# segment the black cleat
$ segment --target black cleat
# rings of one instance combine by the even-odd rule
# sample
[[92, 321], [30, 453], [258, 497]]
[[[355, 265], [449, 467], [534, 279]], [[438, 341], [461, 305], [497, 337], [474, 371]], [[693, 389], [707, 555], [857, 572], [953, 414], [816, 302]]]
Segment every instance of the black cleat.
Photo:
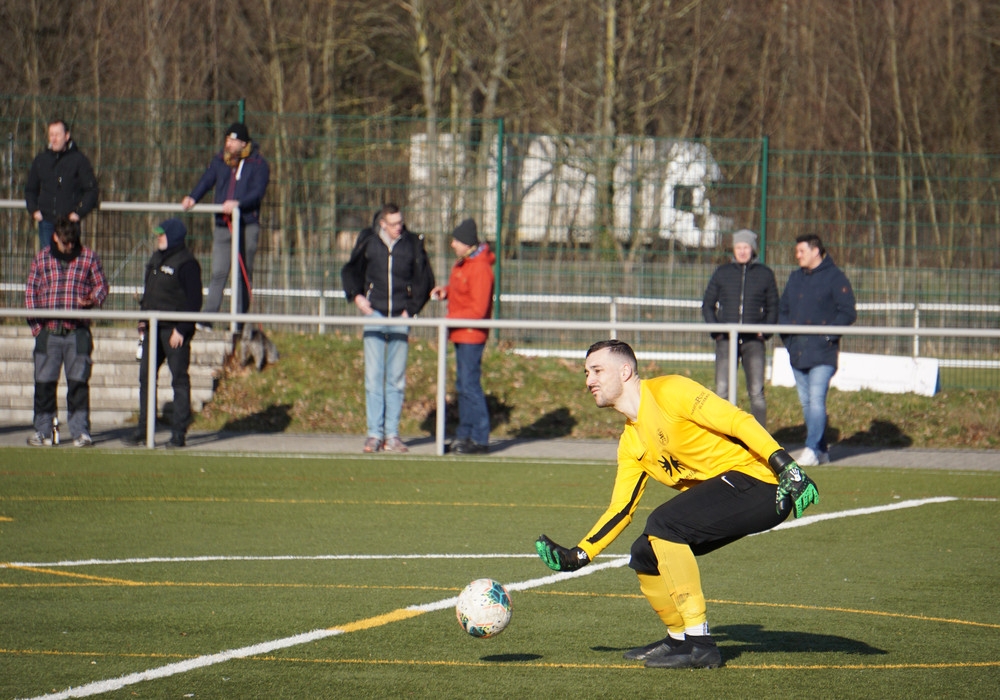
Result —
[[629, 660], [645, 660], [653, 656], [667, 653], [672, 649], [678, 647], [683, 644], [683, 640], [674, 639], [673, 637], [668, 636], [665, 638], [651, 643], [644, 646], [631, 649], [623, 654], [623, 658]]
[[688, 636], [681, 645], [662, 654], [646, 658], [645, 666], [652, 668], [705, 668], [709, 669], [721, 666], [722, 662], [721, 653], [711, 636]]

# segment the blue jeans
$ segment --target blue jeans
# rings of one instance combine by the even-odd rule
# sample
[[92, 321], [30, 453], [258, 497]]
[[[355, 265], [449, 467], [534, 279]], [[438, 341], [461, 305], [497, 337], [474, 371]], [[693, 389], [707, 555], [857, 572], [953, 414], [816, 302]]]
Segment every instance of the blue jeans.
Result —
[[[408, 347], [408, 326], [365, 326], [363, 336], [366, 402], [367, 436], [381, 439], [398, 436], [405, 390]], [[384, 317], [376, 311], [372, 313], [373, 318]]]
[[54, 223], [44, 220], [38, 222], [38, 233], [40, 246], [39, 250], [41, 250], [49, 247], [54, 233]]
[[826, 398], [831, 380], [836, 371], [836, 367], [829, 365], [820, 365], [805, 371], [792, 367], [801, 406], [802, 405], [807, 434], [805, 446], [817, 452], [829, 452], [825, 436], [825, 430], [827, 421]]
[[477, 444], [485, 445], [489, 442], [490, 420], [487, 404], [481, 385], [481, 362], [485, 344], [455, 343], [456, 361], [456, 390], [458, 397], [459, 424], [456, 431], [456, 439], [470, 439]]

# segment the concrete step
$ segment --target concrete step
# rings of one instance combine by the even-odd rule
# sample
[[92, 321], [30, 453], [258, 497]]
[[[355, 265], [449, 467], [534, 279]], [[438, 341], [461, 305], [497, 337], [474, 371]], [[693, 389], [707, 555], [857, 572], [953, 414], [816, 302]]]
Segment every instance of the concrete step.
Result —
[[[139, 391], [138, 380], [139, 364], [135, 358], [138, 336], [133, 328], [94, 328], [93, 332], [95, 349], [93, 355], [94, 362], [90, 384], [91, 424], [111, 426], [134, 423], [138, 413]], [[0, 326], [0, 424], [32, 424], [34, 385], [32, 356], [35, 340], [25, 324]], [[192, 359], [190, 367], [192, 410], [198, 412], [212, 399], [217, 380], [232, 346], [229, 331], [198, 331], [192, 343]], [[159, 371], [157, 383], [157, 404], [160, 411], [172, 400], [171, 377], [165, 364]], [[60, 421], [65, 421], [65, 378], [62, 376], [57, 394]]]

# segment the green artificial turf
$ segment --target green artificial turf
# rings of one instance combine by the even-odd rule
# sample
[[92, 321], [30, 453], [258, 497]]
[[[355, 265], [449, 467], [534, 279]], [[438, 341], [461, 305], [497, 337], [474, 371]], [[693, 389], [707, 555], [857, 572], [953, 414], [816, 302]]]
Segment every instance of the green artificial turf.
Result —
[[[810, 470], [821, 489], [821, 502], [806, 514], [843, 516], [745, 539], [700, 560], [711, 626], [726, 665], [711, 671], [655, 671], [621, 658], [623, 650], [665, 636], [663, 627], [640, 594], [634, 573], [621, 564], [647, 513], [673, 493], [657, 484], [648, 489], [634, 523], [583, 577], [554, 579], [533, 553], [532, 541], [543, 531], [561, 544], [574, 545], [606, 507], [614, 471], [611, 464], [417, 457], [347, 458], [79, 451], [58, 465], [43, 451], [5, 449], [0, 457], [0, 698], [31, 697], [176, 664], [188, 664], [163, 678], [145, 680], [97, 695], [110, 698], [541, 697], [643, 698], [648, 697], [990, 697], [1000, 684], [1000, 503], [1000, 474], [827, 466]], [[468, 581], [485, 575], [515, 587], [512, 624], [495, 639], [474, 639], [460, 630], [451, 607], [407, 613], [407, 606], [432, 606], [455, 596]], [[206, 656], [313, 632], [333, 629], [317, 639], [194, 668]], [[852, 511], [918, 502], [942, 496], [953, 500], [852, 515]]]

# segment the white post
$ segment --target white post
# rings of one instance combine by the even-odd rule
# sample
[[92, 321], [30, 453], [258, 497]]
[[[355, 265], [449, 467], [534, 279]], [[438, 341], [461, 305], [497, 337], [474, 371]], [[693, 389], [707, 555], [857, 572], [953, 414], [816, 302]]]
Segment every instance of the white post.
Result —
[[436, 412], [435, 445], [436, 455], [440, 456], [444, 455], [444, 444], [446, 417], [446, 385], [447, 375], [448, 329], [443, 321], [438, 327], [438, 354]]
[[[241, 229], [241, 216], [239, 206], [233, 209], [231, 223], [231, 313], [236, 314], [240, 312], [239, 301], [241, 268], [239, 257]], [[234, 320], [231, 324], [230, 332], [235, 334], [237, 326], [237, 324]]]
[[728, 374], [728, 399], [733, 405], [737, 405], [737, 376], [738, 354], [738, 333], [737, 329], [733, 328], [729, 332], [728, 339], [729, 343]]
[[158, 402], [157, 398], [158, 342], [158, 320], [154, 317], [149, 319], [147, 326], [147, 336], [148, 344], [145, 350], [147, 355], [147, 417], [145, 429], [146, 433], [146, 447], [151, 449], [155, 447], [155, 432]]

